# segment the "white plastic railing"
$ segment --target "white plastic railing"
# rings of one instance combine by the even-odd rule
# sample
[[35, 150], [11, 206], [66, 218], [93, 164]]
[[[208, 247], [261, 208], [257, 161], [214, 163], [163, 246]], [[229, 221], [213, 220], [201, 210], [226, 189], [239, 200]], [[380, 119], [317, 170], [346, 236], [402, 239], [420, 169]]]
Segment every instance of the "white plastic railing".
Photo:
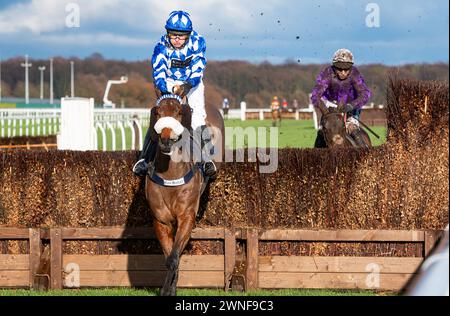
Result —
[[[264, 113], [269, 113], [272, 111], [269, 109], [262, 109], [250, 108], [245, 110], [245, 113], [258, 113], [259, 115], [258, 119], [259, 118], [260, 120], [264, 120]], [[229, 109], [228, 116], [229, 119], [242, 119], [241, 113], [241, 109]], [[299, 109], [295, 112], [294, 113], [298, 112], [299, 113], [313, 113], [313, 108], [308, 107], [310, 108], [303, 108]], [[299, 116], [296, 116], [296, 119], [299, 120]]]
[[[241, 109], [229, 109], [227, 117], [229, 119], [237, 119], [246, 120], [246, 113], [259, 113], [259, 120], [264, 120], [265, 118], [264, 113], [269, 113], [272, 111], [268, 108], [261, 109], [257, 108], [247, 108], [245, 103], [243, 107], [241, 103]], [[297, 111], [289, 110], [295, 114], [295, 120], [300, 120], [300, 113], [311, 113], [315, 128], [317, 131], [319, 127], [318, 116], [313, 104], [309, 104], [308, 108], [302, 108], [295, 110]], [[374, 103], [369, 103], [371, 104], [363, 106], [363, 109], [374, 109], [375, 107]], [[384, 105], [379, 104], [378, 107], [380, 109], [384, 108]], [[241, 111], [245, 111], [245, 115], [243, 112]], [[222, 114], [223, 116], [223, 111]]]
[[[106, 139], [107, 135], [106, 131], [108, 131], [111, 136], [111, 150], [117, 150], [116, 134], [120, 132], [121, 146], [121, 150], [126, 150], [127, 148], [136, 149], [142, 149], [143, 143], [143, 127], [147, 128], [150, 120], [150, 109], [96, 109], [94, 113], [95, 128], [101, 132], [103, 143], [102, 149], [105, 150], [106, 146]], [[138, 148], [136, 148], [136, 135], [138, 138]], [[127, 147], [127, 139], [129, 139], [130, 147]], [[130, 130], [130, 134], [128, 135], [126, 130]]]
[[0, 137], [5, 138], [5, 137], [26, 136], [47, 136], [56, 134], [60, 128], [61, 109], [0, 109]]
[[[118, 133], [121, 141], [121, 146], [120, 150], [133, 149], [141, 149], [143, 145], [143, 134], [148, 126], [150, 117], [150, 109], [94, 109], [94, 128], [97, 136], [94, 143], [95, 149], [108, 150], [116, 150], [117, 145], [116, 136]], [[0, 109], [0, 137], [7, 138], [18, 136], [42, 136], [55, 135], [59, 133], [61, 126], [61, 109]], [[109, 142], [111, 144], [110, 148], [106, 148]], [[99, 136], [102, 140], [99, 144], [98, 140]]]

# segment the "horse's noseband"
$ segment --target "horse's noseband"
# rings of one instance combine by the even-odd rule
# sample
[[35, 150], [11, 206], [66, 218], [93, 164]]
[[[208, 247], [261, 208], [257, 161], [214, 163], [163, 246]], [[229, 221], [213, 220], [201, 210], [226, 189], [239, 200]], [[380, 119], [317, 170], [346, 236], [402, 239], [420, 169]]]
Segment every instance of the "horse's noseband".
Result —
[[[167, 117], [163, 117], [159, 118], [155, 124], [154, 128], [157, 133], [160, 134], [164, 128], [171, 128], [176, 135], [177, 135], [177, 139], [171, 138], [174, 140], [179, 140], [184, 130], [184, 128], [182, 124], [172, 116], [165, 116]], [[169, 99], [173, 99], [179, 102], [180, 106], [182, 106], [182, 99], [180, 96], [173, 94], [165, 94], [158, 98], [156, 102], [156, 106], [159, 107], [161, 102], [164, 100]]]
[[163, 129], [168, 127], [172, 129], [178, 136], [182, 135], [184, 128], [182, 124], [177, 120], [173, 117], [167, 116], [168, 117], [163, 117], [159, 119], [158, 120], [155, 124], [154, 128], [157, 133], [159, 134], [161, 133]]

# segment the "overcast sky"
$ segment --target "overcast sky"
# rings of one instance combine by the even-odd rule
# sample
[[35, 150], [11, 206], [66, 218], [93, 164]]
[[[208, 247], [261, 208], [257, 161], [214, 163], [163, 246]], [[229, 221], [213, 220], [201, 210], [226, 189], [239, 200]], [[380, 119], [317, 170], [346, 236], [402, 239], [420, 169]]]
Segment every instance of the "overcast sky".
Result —
[[[289, 59], [302, 63], [328, 63], [334, 51], [343, 46], [353, 50], [357, 63], [383, 63], [393, 65], [421, 62], [449, 62], [449, 2], [445, 0], [378, 0], [374, 1], [350, 0], [187, 0], [26, 0], [19, 1], [0, 0], [0, 54], [2, 59], [28, 54], [33, 58], [48, 58], [54, 56], [75, 56], [83, 58], [97, 51], [107, 58], [131, 60], [144, 60], [151, 56], [154, 46], [164, 32], [164, 25], [169, 13], [174, 10], [185, 10], [190, 13], [195, 30], [205, 36], [207, 44], [207, 59], [212, 60], [244, 60], [252, 62], [268, 61], [274, 63], [280, 63]], [[76, 11], [71, 3], [77, 4], [80, 11], [79, 27], [67, 27], [76, 24]]]

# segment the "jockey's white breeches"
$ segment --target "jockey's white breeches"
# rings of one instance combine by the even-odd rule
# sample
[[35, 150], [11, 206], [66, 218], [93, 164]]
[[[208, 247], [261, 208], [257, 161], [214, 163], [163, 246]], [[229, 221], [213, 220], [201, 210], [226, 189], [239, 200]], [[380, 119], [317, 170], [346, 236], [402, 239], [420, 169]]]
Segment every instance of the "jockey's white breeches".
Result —
[[[193, 109], [192, 115], [192, 119], [191, 126], [194, 131], [199, 127], [206, 124], [206, 115], [205, 104], [204, 89], [204, 85], [202, 81], [200, 81], [199, 85], [191, 89], [187, 95], [189, 106]], [[180, 81], [176, 81], [170, 78], [168, 78], [166, 82], [168, 90], [172, 92], [172, 88], [176, 85], [181, 85], [185, 82]]]

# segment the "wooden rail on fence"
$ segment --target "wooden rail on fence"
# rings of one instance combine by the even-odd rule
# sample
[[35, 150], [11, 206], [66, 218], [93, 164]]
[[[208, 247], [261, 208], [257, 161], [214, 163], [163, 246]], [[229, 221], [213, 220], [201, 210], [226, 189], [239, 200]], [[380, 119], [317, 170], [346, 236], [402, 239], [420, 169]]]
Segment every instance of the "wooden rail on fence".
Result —
[[33, 148], [44, 148], [47, 152], [49, 149], [50, 148], [57, 148], [57, 144], [49, 144], [44, 143], [40, 144], [30, 144], [12, 145], [0, 145], [0, 150], [3, 149], [25, 149], [29, 150]]
[[41, 229], [33, 228], [0, 228], [0, 240], [27, 240], [29, 245], [29, 253], [27, 254], [8, 255], [0, 254], [0, 287], [19, 287], [28, 286], [34, 289], [35, 285], [34, 282], [35, 278], [34, 277], [37, 273], [38, 267], [41, 260], [42, 247], [41, 238]]
[[[404, 287], [433, 247], [440, 231], [372, 230], [265, 230], [256, 234], [247, 232], [247, 246], [254, 249], [247, 249], [247, 255], [251, 255], [251, 265], [258, 267], [257, 272], [247, 273], [246, 285], [251, 289], [260, 288], [272, 289], [291, 288], [324, 288], [347, 289], [399, 290]], [[423, 247], [422, 257], [352, 257], [340, 256], [336, 257], [324, 256], [258, 256], [257, 251], [259, 241], [289, 241], [314, 242], [391, 243], [395, 242], [404, 243], [421, 243]], [[244, 231], [237, 232], [242, 234], [236, 237], [245, 238]]]
[[[244, 283], [246, 290], [288, 288], [330, 288], [353, 289], [398, 290], [404, 286], [433, 247], [441, 231], [370, 230], [263, 230], [252, 228], [195, 228], [190, 239], [197, 240], [222, 240], [224, 244], [223, 255], [182, 255], [178, 287], [209, 288], [222, 288], [228, 290], [234, 277], [237, 259], [237, 240], [246, 243]], [[87, 287], [136, 286], [158, 287], [162, 285], [166, 272], [163, 255], [107, 255], [63, 254], [64, 241], [84, 240], [95, 241], [103, 240], [146, 239], [155, 239], [154, 233], [150, 227], [133, 228], [115, 227], [87, 228], [53, 228], [49, 229], [29, 228], [0, 228], [0, 240], [27, 240], [29, 244], [29, 254], [11, 255], [0, 254], [0, 287], [27, 287], [36, 288], [37, 275], [49, 278], [51, 289]], [[422, 243], [423, 252], [421, 257], [356, 257], [340, 256], [336, 257], [322, 256], [259, 256], [259, 243], [267, 241], [321, 242], [384, 243]], [[50, 253], [47, 257], [42, 252], [44, 240], [50, 242]], [[44, 264], [46, 259], [48, 262], [50, 273], [44, 275], [38, 273]]]

